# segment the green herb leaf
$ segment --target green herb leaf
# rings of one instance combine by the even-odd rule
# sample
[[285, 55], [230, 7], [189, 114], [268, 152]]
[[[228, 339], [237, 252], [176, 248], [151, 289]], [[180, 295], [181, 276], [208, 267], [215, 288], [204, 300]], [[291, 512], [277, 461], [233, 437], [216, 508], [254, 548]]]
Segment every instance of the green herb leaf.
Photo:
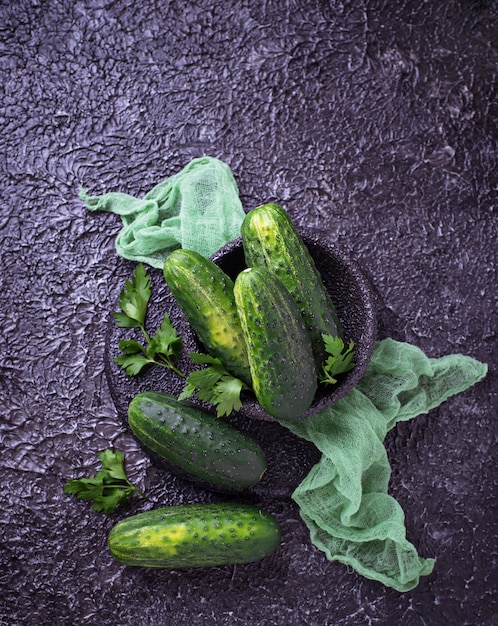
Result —
[[245, 383], [228, 372], [220, 359], [203, 353], [188, 353], [194, 363], [208, 366], [193, 372], [187, 377], [185, 387], [177, 399], [182, 400], [195, 396], [199, 400], [214, 405], [217, 411], [217, 416], [229, 415], [234, 411], [240, 410], [242, 406], [240, 395], [242, 390], [249, 388]]
[[104, 497], [94, 502], [93, 510], [107, 514], [112, 514], [119, 505], [126, 505], [128, 501], [128, 493], [117, 487], [106, 487]]
[[212, 389], [224, 374], [224, 370], [223, 366], [213, 365], [200, 370], [196, 370], [190, 374], [187, 378], [188, 383], [194, 385], [199, 388], [207, 388]]
[[166, 313], [161, 324], [161, 325], [154, 336], [151, 338], [147, 352], [152, 356], [159, 355], [163, 358], [168, 359], [172, 357], [177, 358], [180, 354], [182, 347], [182, 340], [173, 326], [170, 319]]
[[215, 385], [214, 390], [216, 397], [216, 402], [217, 416], [220, 417], [224, 415], [228, 416], [234, 411], [239, 411], [242, 407], [242, 403], [240, 397], [241, 392], [245, 386], [241, 380], [232, 376], [223, 376], [219, 382]]
[[180, 401], [189, 399], [195, 394], [197, 387], [187, 382], [184, 387], [181, 393], [179, 394], [177, 399]]
[[212, 365], [219, 366], [224, 370], [224, 367], [221, 360], [218, 358], [205, 353], [191, 352], [189, 354], [190, 359], [196, 364], [208, 364]]
[[120, 367], [124, 369], [126, 374], [129, 376], [134, 376], [140, 374], [144, 368], [152, 363], [151, 359], [145, 357], [140, 354], [135, 353], [131, 354], [127, 354], [118, 356], [113, 359]]
[[126, 280], [125, 287], [120, 293], [119, 304], [121, 311], [113, 314], [119, 326], [130, 328], [144, 328], [148, 303], [151, 296], [151, 283], [150, 278], [145, 269], [143, 264], [139, 262], [132, 276], [131, 280]]
[[138, 375], [148, 366], [154, 364], [171, 369], [181, 377], [186, 377], [176, 366], [174, 362], [178, 359], [182, 349], [182, 340], [171, 323], [169, 316], [165, 312], [161, 325], [151, 338], [146, 331], [145, 324], [148, 307], [151, 296], [151, 280], [143, 265], [139, 263], [136, 268], [131, 279], [126, 281], [125, 289], [121, 291], [119, 302], [121, 311], [113, 313], [119, 327], [130, 328], [140, 328], [145, 341], [143, 345], [135, 340], [121, 340], [117, 346], [124, 353], [113, 360], [130, 376]]
[[64, 493], [76, 495], [78, 498], [86, 500], [93, 500], [102, 498], [103, 484], [102, 478], [96, 477], [94, 478], [89, 478], [69, 479], [64, 488]]
[[118, 326], [126, 328], [140, 328], [140, 322], [137, 320], [132, 318], [123, 312], [114, 312], [113, 315], [117, 322]]
[[319, 378], [320, 383], [329, 385], [337, 383], [337, 376], [351, 370], [356, 366], [353, 362], [354, 354], [354, 342], [350, 341], [349, 345], [346, 349], [343, 341], [340, 337], [336, 337], [326, 334], [322, 334], [323, 339], [326, 352], [329, 354], [323, 365]]
[[108, 476], [126, 482], [128, 482], [124, 467], [124, 454], [118, 450], [115, 451], [108, 449], [99, 453], [99, 458], [102, 464], [102, 471], [106, 472]]
[[141, 353], [146, 353], [144, 346], [137, 341], [133, 340], [121, 340], [118, 345], [119, 349], [124, 353], [129, 355]]
[[64, 493], [74, 495], [81, 500], [93, 501], [93, 510], [109, 514], [114, 512], [118, 505], [126, 504], [131, 494], [136, 493], [143, 496], [142, 492], [128, 480], [124, 467], [124, 453], [108, 449], [99, 453], [102, 469], [93, 477], [87, 478], [69, 479], [64, 487]]

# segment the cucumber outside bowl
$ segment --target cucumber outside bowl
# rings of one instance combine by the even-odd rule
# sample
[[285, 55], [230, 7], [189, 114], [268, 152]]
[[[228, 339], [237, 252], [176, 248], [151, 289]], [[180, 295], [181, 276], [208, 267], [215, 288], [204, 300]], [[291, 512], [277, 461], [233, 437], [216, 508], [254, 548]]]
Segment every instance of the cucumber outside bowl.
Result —
[[[319, 389], [311, 406], [302, 417], [308, 416], [333, 405], [350, 391], [362, 376], [370, 359], [376, 335], [376, 318], [373, 291], [361, 268], [340, 245], [328, 241], [314, 233], [300, 229], [300, 233], [311, 254], [334, 301], [347, 340], [352, 339], [355, 343], [355, 368], [342, 376], [334, 387]], [[321, 456], [314, 445], [296, 436], [263, 411], [253, 396], [245, 394], [241, 411], [226, 418], [228, 422], [254, 438], [261, 446], [267, 456], [268, 466], [261, 482], [246, 491], [258, 497], [288, 497]], [[128, 427], [128, 405], [139, 392], [159, 391], [179, 396], [185, 382], [170, 370], [153, 366], [135, 378], [128, 376], [113, 360], [119, 354], [118, 346], [119, 340], [132, 338], [132, 331], [118, 327], [111, 313], [107, 321], [106, 343], [104, 349], [104, 367], [112, 400], [123, 423]], [[183, 340], [184, 349], [178, 365], [188, 375], [195, 367], [187, 356], [189, 352], [204, 350], [188, 323], [166, 284], [161, 271], [147, 267], [152, 283], [152, 294], [147, 319], [148, 330], [153, 332], [160, 324], [166, 312]], [[246, 267], [241, 239], [235, 239], [210, 258], [233, 279]], [[153, 464], [185, 477], [162, 459], [146, 450]], [[122, 284], [130, 277], [136, 265], [129, 261], [120, 271]], [[201, 488], [206, 486], [199, 482]]]

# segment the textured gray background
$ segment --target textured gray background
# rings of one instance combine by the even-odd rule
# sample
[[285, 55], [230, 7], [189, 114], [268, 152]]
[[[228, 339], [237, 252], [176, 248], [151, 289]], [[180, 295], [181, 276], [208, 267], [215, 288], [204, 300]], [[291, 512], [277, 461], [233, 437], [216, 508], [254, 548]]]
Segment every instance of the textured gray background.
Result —
[[[220, 3], [147, 0], [0, 0], [0, 195], [1, 201], [0, 412], [0, 625], [91, 625], [260, 626], [453, 625], [496, 625], [496, 362], [496, 106], [497, 34], [496, 5], [489, 1], [451, 0], [270, 1], [228, 0]], [[129, 476], [145, 489], [154, 504], [204, 500], [211, 496], [155, 468], [128, 435], [113, 403], [104, 370], [106, 324], [123, 282], [134, 266], [116, 256], [113, 241], [121, 226], [117, 216], [88, 213], [76, 196], [81, 182], [93, 193], [121, 190], [138, 196], [203, 153], [218, 157], [231, 165], [246, 209], [272, 199], [284, 205], [299, 225], [309, 226], [346, 246], [368, 272], [379, 299], [380, 334], [415, 343], [433, 357], [461, 351], [490, 364], [487, 380], [428, 414], [394, 428], [386, 442], [393, 469], [391, 491], [405, 510], [408, 537], [425, 557], [437, 557], [434, 573], [411, 592], [400, 594], [326, 559], [311, 543], [295, 505], [287, 498], [268, 493], [256, 499], [282, 522], [283, 540], [280, 550], [262, 563], [204, 571], [164, 572], [122, 568], [106, 552], [106, 534], [122, 514], [108, 518], [61, 492], [67, 477], [96, 470], [96, 450], [114, 445], [127, 453]], [[135, 499], [132, 511], [145, 505]]]

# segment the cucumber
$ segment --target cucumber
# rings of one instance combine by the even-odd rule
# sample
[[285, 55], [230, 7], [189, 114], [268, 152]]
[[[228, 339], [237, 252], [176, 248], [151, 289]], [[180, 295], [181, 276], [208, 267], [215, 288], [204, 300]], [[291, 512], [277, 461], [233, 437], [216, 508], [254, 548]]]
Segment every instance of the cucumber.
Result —
[[235, 281], [234, 294], [247, 346], [254, 392], [259, 403], [269, 415], [283, 421], [296, 419], [308, 409], [314, 397], [317, 387], [317, 377], [311, 342], [296, 304], [279, 279], [264, 268], [248, 268], [239, 273]]
[[241, 234], [246, 262], [248, 266], [258, 266], [265, 267], [279, 278], [295, 300], [311, 338], [317, 369], [321, 366], [326, 356], [322, 334], [343, 338], [343, 331], [333, 302], [323, 283], [321, 276], [309, 251], [285, 210], [279, 205], [269, 203], [255, 208], [246, 215], [241, 227]]
[[168, 286], [191, 326], [211, 356], [218, 357], [229, 372], [250, 386], [251, 382], [249, 365], [246, 348], [233, 294], [234, 282], [215, 263], [192, 250], [177, 249], [169, 256], [163, 267], [163, 273]]
[[267, 467], [266, 457], [260, 446], [253, 438], [206, 411], [161, 392], [148, 391], [137, 394], [131, 401], [128, 408], [128, 419], [131, 430], [140, 442], [147, 448], [189, 477], [205, 483], [211, 487], [219, 487], [225, 490], [242, 490], [259, 482]]
[[121, 563], [133, 566], [176, 569], [242, 564], [260, 560], [275, 551], [280, 544], [281, 532], [278, 522], [272, 515], [251, 505], [230, 503], [179, 505], [155, 509], [128, 517], [117, 523], [111, 530], [108, 537], [108, 546], [113, 557]]

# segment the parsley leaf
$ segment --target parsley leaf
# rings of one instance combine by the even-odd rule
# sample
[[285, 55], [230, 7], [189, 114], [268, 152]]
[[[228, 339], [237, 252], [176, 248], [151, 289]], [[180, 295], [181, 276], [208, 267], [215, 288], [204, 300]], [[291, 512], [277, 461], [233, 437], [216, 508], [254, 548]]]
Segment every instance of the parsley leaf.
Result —
[[140, 328], [145, 332], [145, 319], [149, 300], [151, 296], [151, 283], [150, 278], [145, 269], [143, 264], [139, 262], [132, 276], [131, 280], [126, 280], [125, 287], [120, 293], [119, 304], [122, 312], [113, 313], [119, 326], [130, 328]]
[[106, 471], [109, 477], [128, 482], [124, 467], [124, 454], [119, 451], [115, 451], [108, 449], [98, 454], [104, 471]]
[[240, 394], [243, 389], [247, 387], [241, 380], [232, 376], [223, 375], [213, 389], [216, 399], [217, 416], [220, 417], [224, 415], [228, 416], [234, 411], [239, 411], [242, 407], [242, 403], [240, 399]]
[[188, 375], [185, 386], [178, 399], [183, 400], [193, 396], [216, 407], [217, 417], [228, 416], [234, 411], [238, 411], [242, 406], [240, 395], [242, 391], [249, 388], [244, 382], [230, 374], [225, 368], [220, 359], [203, 353], [189, 353], [190, 358], [197, 364], [208, 366], [202, 369], [197, 370]]
[[127, 375], [132, 376], [137, 375], [141, 372], [143, 368], [151, 363], [151, 359], [146, 356], [146, 349], [139, 343], [133, 340], [121, 340], [118, 345], [119, 348], [124, 354], [117, 357], [114, 360], [118, 365], [124, 369]]
[[126, 504], [131, 494], [136, 492], [144, 498], [144, 494], [129, 481], [126, 475], [124, 467], [124, 453], [108, 449], [99, 453], [102, 469], [93, 477], [87, 478], [69, 479], [64, 487], [64, 493], [74, 495], [81, 500], [93, 501], [93, 510], [110, 514], [114, 512], [118, 505]]
[[151, 338], [147, 332], [145, 325], [149, 301], [151, 297], [151, 280], [143, 264], [139, 263], [134, 272], [131, 279], [126, 281], [125, 288], [120, 292], [119, 303], [121, 311], [114, 312], [114, 317], [119, 327], [140, 329], [145, 340], [144, 344], [134, 340], [121, 340], [117, 346], [122, 353], [113, 360], [124, 369], [127, 375], [132, 376], [138, 375], [146, 366], [154, 364], [171, 369], [181, 377], [186, 377], [174, 364], [182, 351], [182, 340], [174, 328], [168, 315], [164, 315], [161, 325]]
[[350, 341], [349, 345], [346, 349], [343, 341], [340, 337], [336, 337], [326, 334], [322, 334], [326, 351], [329, 355], [323, 364], [319, 378], [319, 382], [323, 384], [333, 384], [337, 383], [337, 376], [351, 370], [356, 366], [353, 362], [354, 354], [354, 342]]
[[154, 336], [150, 339], [148, 351], [149, 356], [153, 357], [157, 354], [163, 358], [168, 357], [178, 358], [182, 348], [182, 340], [173, 326], [167, 314], [165, 314], [162, 323]]

